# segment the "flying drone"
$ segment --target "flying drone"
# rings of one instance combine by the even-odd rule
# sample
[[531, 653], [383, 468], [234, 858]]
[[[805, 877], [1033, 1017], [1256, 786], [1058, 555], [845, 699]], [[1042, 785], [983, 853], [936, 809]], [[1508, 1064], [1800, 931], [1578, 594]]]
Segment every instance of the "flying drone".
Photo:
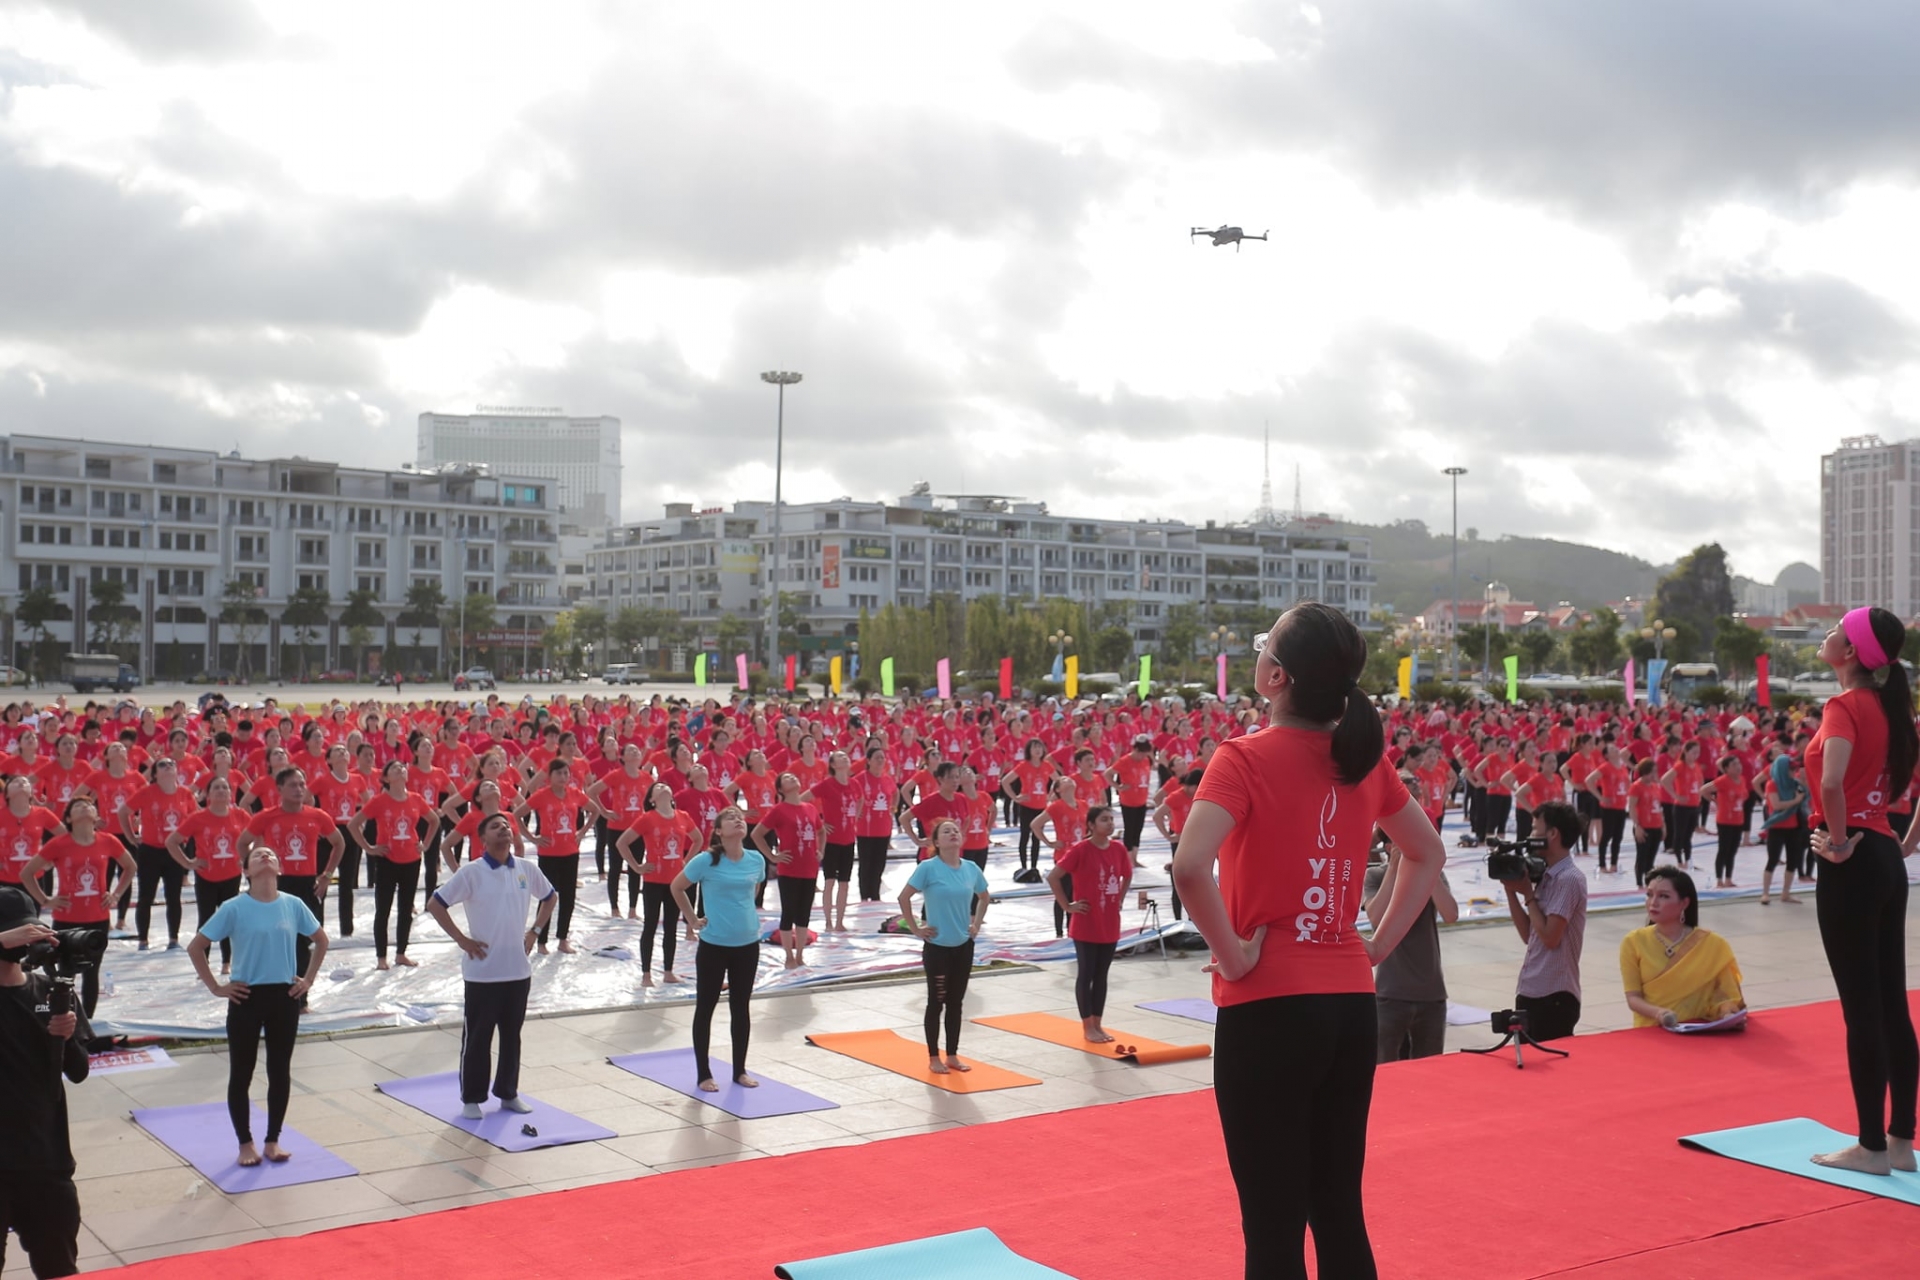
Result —
[[1209, 237], [1213, 246], [1218, 247], [1233, 244], [1238, 253], [1241, 242], [1249, 240], [1267, 241], [1268, 237], [1266, 232], [1256, 235], [1246, 233], [1238, 226], [1223, 225], [1213, 229], [1195, 227], [1190, 230], [1190, 239], [1202, 236]]

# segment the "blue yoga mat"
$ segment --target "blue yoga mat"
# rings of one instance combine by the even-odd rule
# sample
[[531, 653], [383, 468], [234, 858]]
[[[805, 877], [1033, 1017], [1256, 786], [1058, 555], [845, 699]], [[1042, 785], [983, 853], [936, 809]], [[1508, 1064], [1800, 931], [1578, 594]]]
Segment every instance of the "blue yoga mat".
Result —
[[612, 1057], [607, 1060], [616, 1067], [742, 1119], [763, 1118], [838, 1108], [838, 1104], [754, 1072], [760, 1086], [747, 1089], [724, 1077], [731, 1065], [723, 1058], [710, 1060], [709, 1065], [722, 1072], [715, 1080], [722, 1085], [716, 1094], [699, 1091], [693, 1052], [691, 1047]]
[[1217, 1008], [1210, 1000], [1199, 998], [1181, 998], [1169, 1000], [1140, 1003], [1137, 1007], [1148, 1010], [1202, 1022], [1211, 1025], [1217, 1024]]
[[[282, 1129], [280, 1144], [292, 1157], [281, 1164], [264, 1161], [257, 1166], [242, 1168], [238, 1163], [238, 1146], [224, 1102], [133, 1110], [132, 1120], [192, 1166], [224, 1193], [237, 1193], [356, 1176], [357, 1169], [291, 1128]], [[263, 1147], [268, 1118], [259, 1107], [252, 1107], [250, 1125], [259, 1150]]]
[[782, 1280], [918, 1280], [1074, 1280], [1071, 1276], [1015, 1254], [988, 1228], [976, 1229], [776, 1266], [773, 1273]]
[[380, 1092], [483, 1139], [505, 1151], [520, 1151], [617, 1137], [614, 1131], [544, 1103], [524, 1092], [519, 1097], [533, 1108], [525, 1114], [503, 1110], [497, 1099], [489, 1098], [483, 1105], [483, 1117], [477, 1121], [462, 1118], [458, 1073], [448, 1072], [421, 1077], [383, 1082], [376, 1086]]
[[1806, 1117], [1682, 1137], [1680, 1144], [1774, 1170], [1920, 1206], [1920, 1173], [1897, 1172], [1885, 1177], [1828, 1168], [1811, 1162], [1812, 1155], [1844, 1149], [1854, 1144], [1855, 1137], [1839, 1133]]

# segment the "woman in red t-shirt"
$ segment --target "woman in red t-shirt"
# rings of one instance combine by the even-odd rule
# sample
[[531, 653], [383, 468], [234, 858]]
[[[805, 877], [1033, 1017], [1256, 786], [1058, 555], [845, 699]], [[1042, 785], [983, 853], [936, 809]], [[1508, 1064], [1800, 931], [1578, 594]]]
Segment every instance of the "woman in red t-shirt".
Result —
[[[233, 806], [234, 793], [231, 779], [217, 776], [207, 784], [207, 807], [191, 814], [167, 839], [166, 849], [179, 865], [194, 872], [197, 927], [204, 927], [220, 905], [239, 893], [242, 839], [253, 816]], [[231, 941], [221, 939], [221, 973], [226, 974], [230, 967]], [[187, 848], [187, 841], [192, 841], [191, 855]]]
[[1660, 781], [1670, 806], [1669, 815], [1668, 847], [1683, 868], [1691, 868], [1692, 838], [1698, 826], [1701, 791], [1704, 780], [1700, 763], [1700, 744], [1697, 739], [1686, 742], [1680, 750], [1678, 760], [1667, 769]]
[[[516, 815], [523, 823], [530, 812], [538, 819], [538, 834], [531, 838], [538, 851], [538, 865], [560, 898], [552, 923], [561, 953], [574, 953], [569, 934], [576, 899], [581, 833], [601, 811], [577, 784], [569, 759], [557, 757], [546, 765], [545, 785], [529, 793]], [[537, 943], [540, 954], [548, 954], [548, 933], [545, 925], [538, 930]]]
[[[1050, 783], [1055, 770], [1047, 758], [1045, 744], [1038, 737], [1027, 740], [1020, 759], [1003, 779], [1003, 788], [1013, 789], [1016, 810], [1015, 820], [1020, 832], [1018, 848], [1020, 867], [1014, 878], [1019, 883], [1033, 883], [1040, 879], [1040, 855], [1045, 846], [1034, 828], [1048, 804]], [[1028, 854], [1031, 846], [1032, 862], [1029, 867]]]
[[[1345, 613], [1317, 602], [1293, 606], [1256, 645], [1255, 687], [1269, 699], [1269, 726], [1219, 746], [1205, 772], [1174, 860], [1174, 878], [1191, 918], [1210, 944], [1216, 1005], [1215, 1090], [1228, 1159], [1240, 1197], [1247, 1275], [1304, 1275], [1304, 1234], [1310, 1225], [1322, 1275], [1371, 1276], [1376, 1272], [1364, 1218], [1361, 1183], [1377, 1036], [1371, 967], [1392, 950], [1428, 906], [1445, 855], [1436, 831], [1385, 758], [1381, 718], [1357, 683], [1366, 663], [1367, 643]], [[1368, 939], [1354, 930], [1374, 827], [1378, 826], [1405, 857], [1389, 903]]]
[[1812, 851], [1830, 864], [1816, 877], [1817, 919], [1841, 1003], [1859, 1139], [1855, 1147], [1812, 1158], [1821, 1165], [1880, 1175], [1915, 1168], [1916, 1093], [1920, 1091], [1920, 1056], [1906, 991], [1905, 937], [1908, 884], [1903, 861], [1920, 837], [1920, 823], [1911, 827], [1904, 843], [1893, 837], [1884, 806], [1909, 786], [1920, 747], [1915, 727], [1913, 693], [1898, 656], [1907, 638], [1901, 620], [1884, 609], [1852, 609], [1823, 641], [1818, 655], [1831, 666], [1844, 692], [1823, 705], [1820, 727], [1805, 754], [1813, 811]]
[[1086, 1041], [1109, 1044], [1115, 1038], [1102, 1029], [1108, 974], [1121, 933], [1121, 904], [1131, 883], [1132, 859], [1126, 847], [1111, 840], [1115, 826], [1113, 809], [1096, 805], [1088, 810], [1087, 837], [1058, 857], [1047, 879], [1058, 908], [1068, 915], [1076, 954], [1075, 995]]
[[359, 812], [346, 824], [348, 833], [376, 863], [374, 936], [377, 970], [387, 970], [388, 920], [399, 897], [394, 962], [402, 967], [416, 967], [416, 962], [406, 955], [422, 859], [422, 825], [438, 823], [439, 814], [423, 797], [408, 790], [408, 766], [400, 759], [390, 760], [381, 770], [381, 790], [366, 801]]
[[835, 751], [828, 758], [829, 774], [806, 789], [802, 798], [818, 808], [825, 833], [825, 840], [821, 862], [826, 889], [823, 904], [826, 932], [845, 932], [845, 907], [854, 864], [858, 826], [862, 809], [862, 790], [852, 777], [850, 760], [845, 752]]
[[802, 787], [797, 777], [789, 771], [778, 775], [779, 802], [767, 810], [750, 832], [750, 840], [776, 870], [781, 905], [780, 938], [786, 950], [785, 968], [802, 967], [825, 832], [816, 806], [801, 801]]
[[[644, 916], [641, 942], [642, 988], [652, 987], [651, 960], [656, 932], [665, 920], [662, 939], [663, 983], [680, 983], [674, 967], [680, 913], [670, 887], [685, 866], [687, 859], [701, 847], [699, 822], [690, 814], [676, 810], [673, 787], [664, 781], [654, 784], [648, 795], [648, 807], [615, 842], [619, 857], [642, 878]], [[642, 843], [645, 861], [635, 861], [630, 850], [635, 842]]]
[[1600, 822], [1600, 839], [1598, 853], [1598, 870], [1617, 874], [1620, 850], [1627, 820], [1628, 790], [1630, 779], [1623, 752], [1617, 744], [1609, 743], [1604, 748], [1603, 761], [1586, 775], [1585, 786], [1594, 799]]
[[888, 761], [886, 747], [876, 744], [869, 747], [865, 756], [865, 770], [857, 779], [861, 801], [856, 847], [859, 900], [864, 903], [880, 901], [884, 873], [896, 820], [895, 816], [899, 789]]
[[1643, 888], [1663, 843], [1671, 808], [1656, 774], [1656, 761], [1648, 757], [1634, 766], [1633, 777], [1627, 792], [1629, 815], [1633, 824], [1636, 843], [1635, 875], [1637, 888]]
[[1122, 840], [1134, 866], [1143, 866], [1139, 859], [1138, 850], [1148, 814], [1150, 797], [1155, 779], [1154, 753], [1151, 736], [1142, 734], [1134, 737], [1130, 750], [1113, 763], [1112, 773], [1116, 788], [1116, 800], [1122, 814]]
[[[134, 857], [115, 838], [98, 830], [98, 811], [92, 800], [78, 798], [69, 803], [66, 819], [70, 831], [44, 844], [23, 868], [21, 885], [42, 907], [51, 910], [51, 926], [56, 930], [71, 928], [106, 929], [114, 907], [134, 885], [136, 868]], [[99, 996], [99, 964], [82, 969], [82, 1007], [91, 1019]], [[50, 894], [40, 882], [42, 873], [52, 868], [54, 890]], [[120, 879], [109, 889], [108, 864], [119, 866]]]
[[1727, 889], [1736, 887], [1733, 878], [1734, 866], [1746, 827], [1745, 805], [1750, 791], [1740, 756], [1730, 753], [1721, 758], [1719, 775], [1702, 787], [1702, 795], [1711, 794], [1715, 814], [1717, 845], [1715, 866], [1716, 888]]
[[32, 779], [17, 774], [6, 781], [5, 807], [0, 807], [0, 884], [20, 885], [24, 868], [49, 838], [67, 833], [66, 829], [52, 810], [34, 803]]

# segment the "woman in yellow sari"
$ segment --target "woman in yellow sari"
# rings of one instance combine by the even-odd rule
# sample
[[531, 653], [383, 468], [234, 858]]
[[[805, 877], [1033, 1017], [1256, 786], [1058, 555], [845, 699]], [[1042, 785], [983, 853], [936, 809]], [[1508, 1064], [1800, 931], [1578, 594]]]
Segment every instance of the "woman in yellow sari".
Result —
[[1646, 887], [1648, 926], [1630, 932], [1621, 942], [1620, 961], [1625, 994], [1637, 1027], [1714, 1022], [1744, 1010], [1740, 973], [1731, 948], [1724, 938], [1698, 927], [1699, 911], [1696, 888], [1689, 874], [1673, 866], [1661, 866], [1650, 872]]

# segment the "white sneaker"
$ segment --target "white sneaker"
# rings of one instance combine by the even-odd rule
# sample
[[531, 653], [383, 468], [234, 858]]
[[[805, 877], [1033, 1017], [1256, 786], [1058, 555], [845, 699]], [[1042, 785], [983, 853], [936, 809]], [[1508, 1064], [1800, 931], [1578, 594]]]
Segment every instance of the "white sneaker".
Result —
[[501, 1109], [520, 1114], [530, 1113], [533, 1109], [530, 1104], [517, 1096], [513, 1098], [501, 1100]]
[[483, 1113], [480, 1104], [468, 1103], [463, 1105], [460, 1118], [477, 1121], [483, 1118]]

